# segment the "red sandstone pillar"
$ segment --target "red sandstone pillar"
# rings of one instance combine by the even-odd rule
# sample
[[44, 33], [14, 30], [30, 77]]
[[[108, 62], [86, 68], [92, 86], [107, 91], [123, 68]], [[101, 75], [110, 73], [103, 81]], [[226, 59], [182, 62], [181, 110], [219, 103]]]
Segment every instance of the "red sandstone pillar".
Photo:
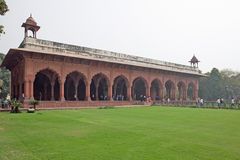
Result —
[[62, 82], [60, 82], [60, 99], [61, 101], [65, 101], [64, 94], [64, 83]]
[[112, 82], [110, 82], [108, 88], [108, 97], [111, 102], [113, 100], [112, 95]]
[[33, 83], [30, 79], [29, 82], [29, 96], [31, 100], [33, 97]]
[[132, 97], [131, 94], [132, 90], [131, 92], [131, 86], [129, 85], [127, 89], [127, 94], [129, 101], [132, 101]]
[[150, 97], [150, 87], [146, 87], [146, 97]]
[[85, 100], [87, 101], [91, 101], [90, 88], [91, 80], [90, 83], [86, 83], [86, 93]]
[[54, 88], [55, 82], [51, 83], [51, 101], [54, 101]]
[[30, 91], [29, 93], [30, 89], [29, 88], [30, 86], [28, 82], [29, 81], [24, 81], [24, 95], [25, 99], [30, 99]]
[[159, 97], [161, 101], [163, 98], [163, 90], [160, 86], [159, 89]]
[[177, 87], [175, 90], [174, 95], [175, 93], [175, 100], [179, 100], [177, 99], [182, 98], [180, 97], [181, 93], [179, 92], [181, 92], [180, 88]]
[[[174, 100], [175, 102], [176, 98], [176, 89], [174, 87], [172, 90], [172, 94], [171, 92], [172, 96], [171, 94], [172, 100]], [[171, 98], [170, 97], [170, 99], [171, 99]]]
[[162, 99], [163, 97], [163, 100], [167, 100], [164, 98], [170, 98], [166, 96], [167, 93], [166, 88], [167, 87], [163, 86], [163, 92], [162, 90], [163, 95]]

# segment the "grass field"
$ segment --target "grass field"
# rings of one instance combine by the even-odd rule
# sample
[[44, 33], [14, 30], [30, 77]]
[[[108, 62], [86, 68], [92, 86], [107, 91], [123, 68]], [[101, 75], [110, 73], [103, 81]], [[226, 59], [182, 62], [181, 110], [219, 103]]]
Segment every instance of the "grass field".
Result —
[[235, 160], [240, 159], [240, 110], [195, 109], [189, 108], [159, 107], [139, 107], [137, 108], [94, 109], [51, 111], [42, 111], [32, 114], [23, 113], [19, 114], [0, 113], [0, 160], [100, 160], [186, 160]]

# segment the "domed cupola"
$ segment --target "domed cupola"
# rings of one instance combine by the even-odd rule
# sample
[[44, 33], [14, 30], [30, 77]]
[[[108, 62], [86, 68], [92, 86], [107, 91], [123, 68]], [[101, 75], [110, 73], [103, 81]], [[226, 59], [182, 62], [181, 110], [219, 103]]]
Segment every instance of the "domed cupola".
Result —
[[22, 24], [22, 27], [26, 28], [25, 29], [25, 37], [28, 37], [28, 30], [32, 31], [33, 35], [33, 38], [36, 38], [36, 32], [40, 29], [40, 25], [39, 27], [36, 22], [33, 18], [31, 14], [29, 18], [27, 18], [26, 22]]

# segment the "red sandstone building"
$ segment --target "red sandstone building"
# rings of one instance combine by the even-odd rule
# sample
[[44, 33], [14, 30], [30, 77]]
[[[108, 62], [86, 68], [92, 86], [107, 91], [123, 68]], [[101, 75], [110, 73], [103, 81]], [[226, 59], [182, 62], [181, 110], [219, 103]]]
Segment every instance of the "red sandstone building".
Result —
[[[36, 34], [40, 28], [31, 16], [22, 25], [25, 29], [25, 38], [18, 48], [10, 49], [1, 66], [5, 67], [11, 71], [11, 98], [17, 98], [25, 102], [33, 98], [41, 101], [40, 107], [70, 107], [89, 106], [112, 105], [124, 105], [132, 104], [146, 97], [150, 97], [154, 101], [162, 101], [169, 99], [172, 101], [182, 101], [195, 100], [198, 96], [198, 79], [201, 75], [200, 70], [194, 64], [199, 61], [195, 58], [192, 59], [193, 66], [187, 66], [146, 58], [84, 47], [37, 39]], [[29, 32], [33, 35], [29, 37]]]

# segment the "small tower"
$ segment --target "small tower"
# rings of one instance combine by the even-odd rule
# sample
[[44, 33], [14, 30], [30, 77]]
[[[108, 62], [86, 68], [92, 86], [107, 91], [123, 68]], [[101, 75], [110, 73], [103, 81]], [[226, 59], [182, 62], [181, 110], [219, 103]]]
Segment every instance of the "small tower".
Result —
[[21, 27], [24, 27], [25, 29], [25, 37], [28, 37], [28, 30], [32, 31], [33, 35], [33, 38], [36, 38], [36, 32], [40, 29], [40, 25], [39, 27], [36, 22], [33, 18], [31, 14], [29, 18], [28, 17], [25, 23], [23, 23]]
[[195, 68], [196, 66], [198, 69], [198, 62], [201, 62], [195, 57], [197, 56], [193, 55], [192, 59], [189, 61], [191, 65], [191, 66]]

